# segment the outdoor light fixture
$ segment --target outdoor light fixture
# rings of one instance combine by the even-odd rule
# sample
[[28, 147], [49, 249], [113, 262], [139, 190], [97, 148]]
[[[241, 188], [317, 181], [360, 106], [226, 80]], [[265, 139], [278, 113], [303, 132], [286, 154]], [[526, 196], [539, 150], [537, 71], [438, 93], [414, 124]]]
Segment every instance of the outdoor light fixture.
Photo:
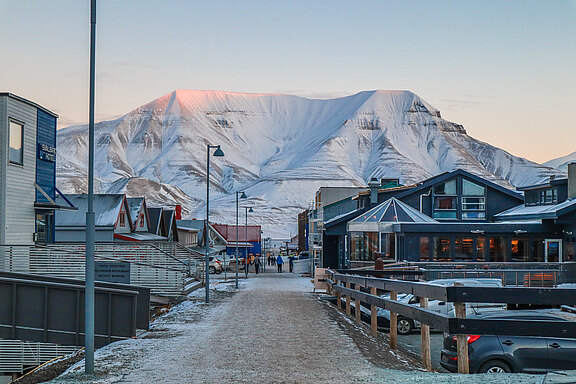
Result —
[[484, 230], [471, 230], [470, 232], [474, 234], [484, 234]]
[[526, 230], [514, 230], [514, 232], [516, 235], [524, 233], [528, 233], [527, 232]]
[[210, 173], [210, 149], [216, 149], [212, 156], [219, 157], [223, 157], [224, 154], [219, 145], [213, 145], [207, 144], [207, 167], [206, 174], [207, 182], [206, 205], [206, 213], [205, 230], [204, 234], [206, 251], [205, 258], [205, 302], [209, 304], [209, 189], [210, 181], [209, 183]]
[[[235, 287], [237, 290], [239, 286], [238, 283], [238, 265], [239, 261], [238, 256], [238, 244], [239, 240], [238, 236], [239, 236], [238, 232], [239, 210], [239, 206], [238, 202], [239, 198], [243, 199], [246, 199], [247, 197], [244, 191], [236, 191], [236, 242], [235, 257], [236, 255], [235, 270], [236, 274], [235, 281]], [[240, 192], [241, 193], [240, 198], [239, 196]]]

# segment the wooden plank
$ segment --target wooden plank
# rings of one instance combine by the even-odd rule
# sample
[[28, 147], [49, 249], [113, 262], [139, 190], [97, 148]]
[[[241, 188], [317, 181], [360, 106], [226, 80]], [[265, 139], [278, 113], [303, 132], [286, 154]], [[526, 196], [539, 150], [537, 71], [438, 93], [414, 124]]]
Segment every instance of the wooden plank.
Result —
[[[355, 316], [356, 322], [360, 324], [361, 322], [361, 300], [357, 298], [355, 300]], [[357, 291], [360, 291], [360, 285], [356, 283], [355, 287]]]
[[[346, 311], [347, 315], [351, 316], [351, 297], [348, 293], [346, 296]], [[350, 282], [346, 282], [346, 288], [350, 289], [351, 288], [351, 284]]]
[[[390, 347], [393, 351], [397, 349], [397, 314], [391, 311], [390, 312], [390, 331], [389, 335], [390, 339]], [[390, 294], [390, 300], [396, 301], [397, 299], [397, 292], [393, 290]]]
[[[422, 349], [421, 359], [423, 367], [428, 371], [432, 371], [431, 359], [430, 338], [430, 326], [425, 324], [421, 324], [421, 351]], [[428, 298], [420, 298], [420, 307], [426, 309], [428, 308]]]
[[[458, 372], [464, 374], [469, 374], [469, 366], [468, 349], [467, 334], [457, 334], [457, 346], [458, 368]], [[466, 318], [466, 304], [463, 302], [454, 302], [456, 318]], [[453, 285], [456, 287], [460, 287], [464, 284], [457, 282]]]
[[[371, 307], [371, 332], [373, 336], [377, 336], [378, 334], [377, 321], [377, 309], [376, 305], [372, 304]], [[373, 286], [370, 290], [371, 295], [377, 296], [377, 289]]]

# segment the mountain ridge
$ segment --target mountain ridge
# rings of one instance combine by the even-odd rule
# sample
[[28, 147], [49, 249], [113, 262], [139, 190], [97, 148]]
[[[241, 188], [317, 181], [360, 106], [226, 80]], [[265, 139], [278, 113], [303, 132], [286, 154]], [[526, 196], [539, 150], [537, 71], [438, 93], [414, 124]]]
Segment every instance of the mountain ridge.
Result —
[[[183, 203], [185, 214], [202, 218], [205, 194], [206, 144], [221, 145], [226, 157], [211, 159], [211, 202], [216, 220], [227, 224], [235, 220], [235, 190], [246, 190], [252, 204], [259, 204], [263, 210], [253, 216], [268, 227], [278, 227], [274, 224], [282, 221], [282, 233], [294, 232], [296, 214], [306, 208], [320, 185], [363, 186], [372, 178], [394, 177], [406, 184], [412, 184], [439, 173], [461, 168], [505, 186], [519, 186], [543, 181], [551, 175], [561, 174], [556, 170], [539, 165], [468, 136], [463, 126], [443, 119], [440, 111], [412, 92], [375, 90], [333, 99], [314, 99], [284, 94], [243, 93], [222, 91], [175, 90], [139, 107], [117, 119], [96, 124], [96, 171], [98, 191], [105, 192], [114, 185], [132, 191], [130, 183], [138, 179], [139, 190], [150, 194], [152, 202], [160, 203], [157, 184], [177, 187], [178, 191], [170, 194], [170, 204]], [[58, 130], [58, 187], [65, 192], [78, 192], [85, 188], [86, 160], [86, 145], [85, 125]], [[150, 187], [145, 188], [146, 180], [150, 180]], [[129, 180], [124, 185], [119, 179]]]

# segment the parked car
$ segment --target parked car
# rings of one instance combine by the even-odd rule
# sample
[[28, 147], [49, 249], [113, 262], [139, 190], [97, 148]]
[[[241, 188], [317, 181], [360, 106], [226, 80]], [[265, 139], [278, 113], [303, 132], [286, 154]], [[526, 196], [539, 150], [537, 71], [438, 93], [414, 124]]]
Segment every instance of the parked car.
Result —
[[[501, 279], [480, 278], [478, 279], [467, 279], [442, 279], [429, 281], [428, 283], [437, 285], [448, 286], [454, 285], [454, 283], [459, 282], [467, 286], [503, 287]], [[449, 317], [455, 317], [455, 309], [453, 303], [436, 300], [429, 300], [428, 305], [428, 310], [440, 313]], [[501, 310], [506, 309], [506, 305], [495, 303], [468, 303], [466, 307], [467, 314], [476, 314], [485, 311]], [[415, 328], [420, 328], [420, 323], [416, 320], [398, 314], [397, 319], [397, 332], [403, 335], [410, 334]], [[420, 298], [412, 294], [399, 294], [397, 298], [398, 302], [418, 306], [420, 305]], [[390, 324], [390, 312], [379, 307], [377, 316], [385, 318], [381, 323]], [[389, 299], [389, 294], [382, 296]]]
[[307, 251], [303, 251], [299, 253], [297, 258], [300, 260], [308, 259], [310, 256], [309, 252]]
[[[470, 373], [504, 373], [508, 372], [531, 373], [543, 373], [556, 370], [571, 370], [576, 369], [576, 339], [523, 336], [489, 335], [467, 335]], [[533, 320], [570, 321], [564, 318], [551, 313], [533, 310], [519, 310], [517, 311], [505, 311], [487, 312], [469, 317], [471, 318], [497, 320]], [[440, 365], [452, 372], [457, 372], [456, 336], [445, 333]]]
[[221, 261], [217, 258], [213, 256], [209, 256], [209, 273], [211, 274], [215, 274], [213, 273], [219, 274], [223, 272], [223, 267]]

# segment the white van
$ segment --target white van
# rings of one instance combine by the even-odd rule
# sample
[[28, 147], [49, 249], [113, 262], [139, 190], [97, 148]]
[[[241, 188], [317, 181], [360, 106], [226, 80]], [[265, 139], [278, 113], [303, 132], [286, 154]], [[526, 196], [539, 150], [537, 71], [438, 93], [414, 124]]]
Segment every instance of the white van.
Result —
[[[464, 278], [462, 279], [442, 279], [430, 281], [427, 283], [444, 286], [452, 286], [457, 282], [461, 283], [465, 286], [484, 287], [503, 287], [501, 279], [482, 278], [474, 279]], [[477, 314], [484, 311], [502, 310], [506, 310], [506, 305], [497, 303], [467, 303], [466, 308], [467, 314]], [[436, 300], [429, 300], [428, 305], [428, 310], [440, 313], [449, 317], [455, 317], [455, 309], [453, 303]], [[416, 320], [400, 315], [397, 316], [397, 330], [399, 334], [410, 334], [416, 328], [420, 328], [420, 323]], [[397, 302], [420, 306], [420, 298], [412, 294], [398, 294]], [[380, 308], [378, 308], [378, 315], [390, 320], [390, 311]], [[381, 296], [389, 299], [389, 294]]]

